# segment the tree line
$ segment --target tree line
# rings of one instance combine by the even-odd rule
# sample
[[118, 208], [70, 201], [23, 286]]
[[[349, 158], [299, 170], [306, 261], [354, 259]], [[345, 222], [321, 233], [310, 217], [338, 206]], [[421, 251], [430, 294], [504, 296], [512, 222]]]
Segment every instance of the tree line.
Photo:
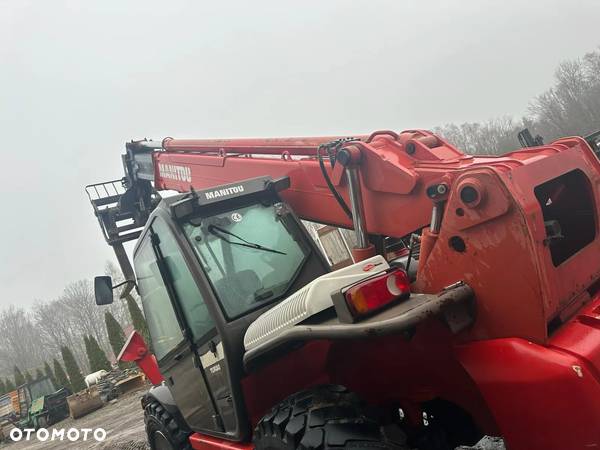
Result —
[[508, 116], [497, 118], [482, 122], [455, 124], [449, 124], [435, 128], [434, 132], [442, 136], [461, 150], [473, 154], [488, 154], [497, 155], [520, 148], [516, 133], [525, 128], [529, 128], [533, 135], [541, 135], [546, 143], [561, 137], [577, 135], [586, 136], [600, 129], [600, 48], [579, 58], [562, 62], [555, 71], [554, 85], [531, 101], [526, 116], [519, 119]]
[[[57, 388], [65, 387], [75, 392], [85, 388], [84, 375], [100, 370], [110, 370], [126, 339], [124, 330], [130, 325], [147, 336], [147, 328], [144, 317], [134, 293], [123, 300], [116, 300], [112, 305], [100, 307], [95, 304], [92, 282], [88, 280], [80, 280], [66, 286], [61, 296], [53, 300], [36, 302], [29, 310], [11, 305], [0, 313], [0, 395], [10, 391], [23, 384], [45, 376], [49, 377]], [[124, 278], [113, 263], [107, 263], [105, 272], [118, 282]]]

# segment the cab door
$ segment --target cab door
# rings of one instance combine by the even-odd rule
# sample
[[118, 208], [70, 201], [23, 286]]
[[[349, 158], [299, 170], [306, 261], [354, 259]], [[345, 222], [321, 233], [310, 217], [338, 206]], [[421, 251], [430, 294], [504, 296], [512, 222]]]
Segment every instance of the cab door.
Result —
[[[183, 311], [176, 302], [176, 292], [170, 280], [178, 280], [178, 285], [190, 282], [191, 275], [184, 264], [170, 251], [171, 237], [163, 220], [158, 216], [153, 222], [137, 250], [134, 260], [138, 283], [147, 323], [152, 340], [152, 347], [163, 375], [176, 403], [191, 430], [204, 431], [219, 431], [214, 401], [207, 385], [204, 371], [198, 361], [190, 330]], [[214, 324], [202, 304], [191, 310], [197, 319], [192, 329], [199, 333], [205, 331], [207, 336], [214, 332]], [[188, 298], [190, 302], [194, 297], [193, 289]], [[193, 280], [188, 284], [193, 285]]]
[[228, 432], [235, 432], [236, 428], [236, 418], [231, 391], [227, 366], [225, 362], [225, 357], [224, 348], [220, 337], [217, 333], [214, 337], [198, 346], [198, 352], [200, 363], [206, 375], [207, 383], [213, 395], [214, 400], [224, 428]]

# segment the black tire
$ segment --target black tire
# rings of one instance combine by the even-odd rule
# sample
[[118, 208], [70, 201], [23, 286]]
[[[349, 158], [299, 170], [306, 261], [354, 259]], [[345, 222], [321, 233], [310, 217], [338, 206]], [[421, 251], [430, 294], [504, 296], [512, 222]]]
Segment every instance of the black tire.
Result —
[[191, 450], [192, 448], [189, 442], [189, 437], [190, 433], [184, 431], [179, 424], [160, 403], [153, 401], [146, 405], [144, 413], [144, 417], [149, 445], [152, 450]]
[[292, 395], [275, 407], [264, 417], [260, 420], [254, 432], [254, 443], [257, 450], [303, 450], [316, 449], [323, 450], [358, 449], [384, 449], [407, 450], [405, 435], [400, 432], [393, 441], [387, 437], [379, 423], [365, 413], [357, 396], [342, 386], [324, 385]]

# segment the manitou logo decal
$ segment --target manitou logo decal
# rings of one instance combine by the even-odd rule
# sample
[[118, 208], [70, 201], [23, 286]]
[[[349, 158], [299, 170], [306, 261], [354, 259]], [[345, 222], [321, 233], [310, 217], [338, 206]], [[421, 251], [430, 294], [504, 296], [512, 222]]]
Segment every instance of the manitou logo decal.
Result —
[[159, 175], [163, 178], [172, 179], [170, 180], [181, 181], [191, 183], [192, 180], [191, 175], [191, 168], [189, 167], [169, 164], [159, 164]]
[[208, 192], [205, 192], [206, 199], [210, 200], [214, 199], [244, 192], [244, 187], [241, 185], [220, 189]]

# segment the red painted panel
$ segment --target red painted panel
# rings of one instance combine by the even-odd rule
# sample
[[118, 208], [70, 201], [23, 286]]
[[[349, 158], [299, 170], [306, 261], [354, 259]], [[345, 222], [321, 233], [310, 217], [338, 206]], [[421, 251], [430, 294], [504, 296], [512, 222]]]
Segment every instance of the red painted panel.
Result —
[[[584, 360], [562, 351], [544, 347], [522, 339], [509, 338], [465, 344], [457, 348], [458, 358], [477, 384], [493, 414], [510, 450], [573, 450], [600, 447], [600, 384], [595, 372]], [[600, 330], [596, 329], [594, 333], [596, 342], [600, 342]], [[600, 350], [596, 344], [596, 353]]]
[[254, 445], [250, 443], [239, 443], [216, 438], [198, 433], [195, 433], [189, 437], [190, 442], [193, 449], [198, 450], [250, 450], [254, 449]]
[[155, 355], [149, 352], [149, 350], [143, 338], [135, 329], [130, 335], [117, 358], [118, 361], [134, 361], [153, 385], [160, 385], [164, 379], [160, 371]]
[[592, 301], [581, 310], [569, 323], [562, 327], [550, 341], [551, 346], [563, 351], [571, 354], [587, 362], [588, 366], [600, 381], [600, 293], [598, 293]]

